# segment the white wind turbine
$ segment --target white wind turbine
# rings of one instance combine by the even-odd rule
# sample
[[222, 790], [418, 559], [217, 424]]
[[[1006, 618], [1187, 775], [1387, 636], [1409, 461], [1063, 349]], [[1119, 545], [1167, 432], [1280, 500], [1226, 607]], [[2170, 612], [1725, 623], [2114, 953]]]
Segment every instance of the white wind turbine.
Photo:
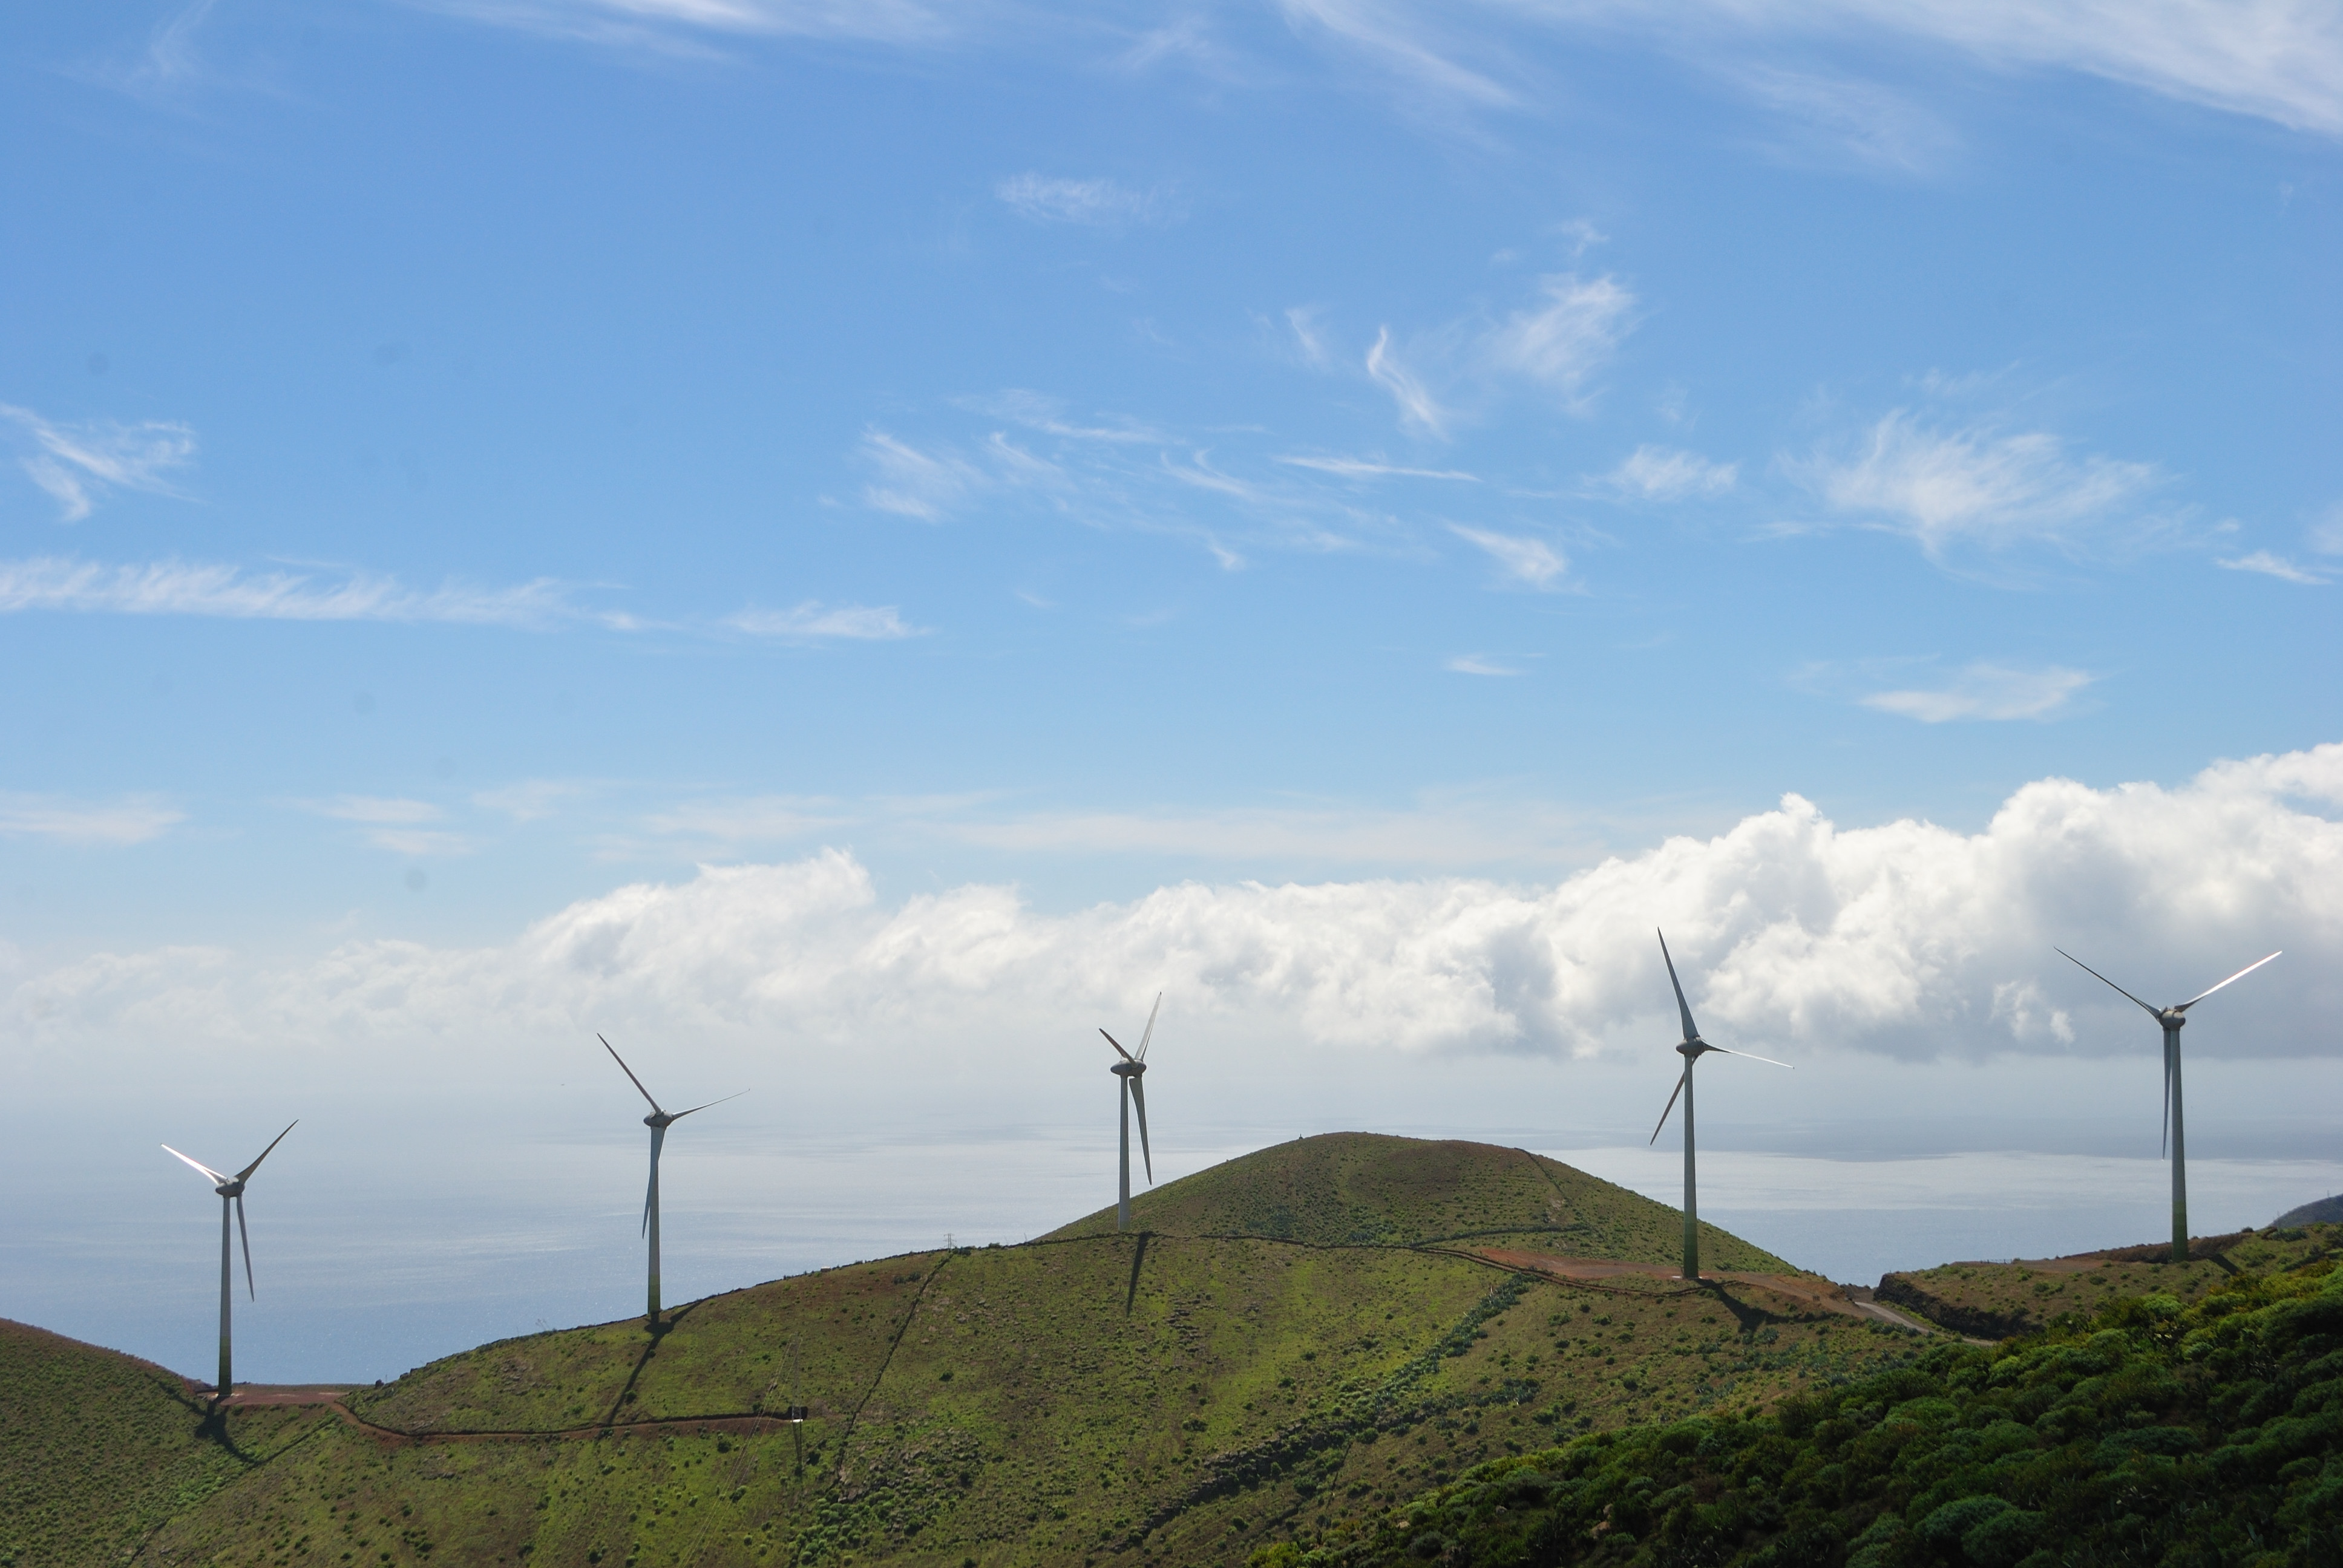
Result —
[[1674, 1049], [1685, 1059], [1683, 1072], [1650, 1141], [1654, 1143], [1680, 1094], [1686, 1111], [1684, 1126], [1684, 1193], [1683, 1208], [1683, 1278], [1694, 1282], [1699, 1278], [1695, 1177], [1695, 1156], [1693, 1077], [1694, 1067], [1700, 1055], [1715, 1051], [1787, 1068], [1791, 1065], [1717, 1046], [1701, 1040], [1662, 935], [1659, 940], [1681, 1014], [1684, 1039]]
[[162, 1148], [210, 1181], [223, 1201], [220, 1280], [219, 1358], [216, 1398], [225, 1401], [232, 1389], [231, 1323], [232, 1278], [228, 1211], [234, 1209], [236, 1232], [241, 1239], [247, 1276], [248, 1294], [256, 1299], [243, 1203], [246, 1184], [267, 1156], [297, 1122], [297, 1118], [251, 1163], [232, 1176], [216, 1171], [166, 1144]]
[[659, 1332], [660, 1314], [660, 1231], [659, 1163], [668, 1127], [684, 1117], [746, 1093], [745, 1090], [677, 1113], [666, 1113], [608, 1042], [598, 1033], [598, 1039], [652, 1108], [652, 1113], [641, 1119], [650, 1130], [649, 1176], [641, 1232], [647, 1236], [649, 1261], [647, 1320], [653, 1333]]
[[2160, 1010], [2143, 1001], [2060, 949], [2053, 949], [2155, 1017], [2163, 1029], [2165, 1110], [2163, 1126], [2167, 1134], [2171, 1168], [2171, 1194], [2174, 1233], [2172, 1261], [2187, 1262], [2188, 1237], [2187, 1213], [2182, 1109], [2180, 1035], [2189, 1008], [2275, 959], [2281, 952], [2273, 952], [2187, 1001]]
[[1151, 1013], [1136, 1055], [1127, 1050], [1102, 1027], [1100, 1031], [1122, 1060], [1111, 1065], [1111, 1071], [1121, 1080], [1121, 1121], [1120, 1181], [1117, 1216], [1118, 1231], [1128, 1229], [1130, 1221], [1131, 1181], [1129, 1157], [1131, 1110], [1136, 1101], [1142, 1152], [1148, 1181], [1151, 1187], [1151, 1152], [1149, 1148], [1142, 1080], [1148, 1066], [1145, 1060], [1162, 998], [1160, 992]]

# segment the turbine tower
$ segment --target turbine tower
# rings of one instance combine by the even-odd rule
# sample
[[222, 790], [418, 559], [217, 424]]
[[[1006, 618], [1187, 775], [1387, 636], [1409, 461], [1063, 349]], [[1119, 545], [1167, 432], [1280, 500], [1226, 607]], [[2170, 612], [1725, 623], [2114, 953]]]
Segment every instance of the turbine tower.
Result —
[[745, 1090], [677, 1113], [666, 1113], [608, 1042], [598, 1033], [598, 1039], [652, 1108], [652, 1113], [641, 1119], [650, 1130], [649, 1177], [641, 1231], [648, 1239], [649, 1265], [647, 1320], [651, 1332], [658, 1332], [660, 1320], [660, 1233], [659, 1162], [668, 1128], [684, 1117], [746, 1093]]
[[1789, 1064], [1716, 1046], [1703, 1040], [1694, 1021], [1662, 934], [1660, 943], [1680, 1011], [1684, 1040], [1674, 1049], [1684, 1058], [1684, 1068], [1650, 1141], [1654, 1143], [1680, 1094], [1685, 1108], [1684, 1130], [1683, 1279], [1696, 1282], [1699, 1278], [1693, 1073], [1699, 1056], [1715, 1051], [1787, 1068]]
[[1151, 1152], [1149, 1148], [1143, 1090], [1143, 1075], [1147, 1069], [1146, 1057], [1162, 996], [1160, 992], [1148, 1020], [1136, 1056], [1127, 1050], [1102, 1027], [1100, 1031], [1122, 1060], [1112, 1064], [1110, 1070], [1121, 1081], [1121, 1120], [1120, 1181], [1117, 1216], [1118, 1231], [1130, 1228], [1131, 1179], [1129, 1159], [1131, 1111], [1136, 1101], [1143, 1160], [1149, 1182], [1151, 1187]]
[[2162, 1026], [2164, 1052], [2164, 1118], [2161, 1130], [2167, 1136], [2170, 1161], [2173, 1230], [2173, 1262], [2187, 1261], [2188, 1233], [2187, 1213], [2182, 1106], [2180, 1035], [2188, 1008], [2281, 955], [2275, 951], [2187, 1001], [2161, 1010], [2144, 1002], [2062, 950], [2053, 949], [2150, 1014]]
[[220, 1280], [219, 1358], [216, 1398], [224, 1402], [232, 1389], [231, 1322], [231, 1254], [229, 1232], [229, 1210], [234, 1209], [236, 1232], [241, 1239], [247, 1276], [248, 1295], [256, 1300], [243, 1202], [246, 1183], [267, 1156], [298, 1121], [287, 1127], [251, 1163], [231, 1177], [212, 1170], [166, 1144], [162, 1148], [210, 1181], [223, 1201]]

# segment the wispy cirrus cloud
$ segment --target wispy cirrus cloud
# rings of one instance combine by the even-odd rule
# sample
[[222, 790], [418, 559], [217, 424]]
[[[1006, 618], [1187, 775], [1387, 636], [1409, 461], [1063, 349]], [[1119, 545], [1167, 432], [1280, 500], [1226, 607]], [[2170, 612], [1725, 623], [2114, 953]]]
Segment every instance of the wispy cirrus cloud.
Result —
[[998, 183], [995, 196], [1019, 215], [1031, 222], [1118, 229], [1132, 226], [1161, 226], [1178, 222], [1185, 215], [1174, 194], [1159, 187], [1135, 189], [1110, 177], [1073, 178], [1053, 177], [1028, 171]]
[[1448, 531], [1484, 550], [1497, 562], [1506, 578], [1541, 590], [1553, 588], [1567, 572], [1568, 558], [1549, 542], [1537, 538], [1451, 524]]
[[872, 508], [924, 521], [940, 521], [974, 493], [988, 487], [991, 478], [983, 469], [949, 450], [927, 451], [888, 432], [874, 428], [865, 431], [857, 454], [862, 462], [878, 475], [862, 491], [864, 502]]
[[1493, 368], [1530, 378], [1576, 400], [1590, 376], [1608, 360], [1633, 326], [1635, 296], [1610, 276], [1588, 278], [1566, 272], [1540, 279], [1541, 301], [1513, 312], [1484, 339], [1484, 354]]
[[926, 629], [905, 623], [895, 606], [827, 605], [809, 599], [785, 610], [745, 609], [725, 618], [725, 625], [749, 635], [783, 640], [809, 642], [830, 640], [884, 641], [927, 636]]
[[[2258, 0], [2233, 6], [2183, 0], [2046, 5], [2032, 0], [1687, 0], [1631, 6], [1621, 0], [1501, 0], [1434, 5], [1426, 0], [1285, 0], [1285, 11], [1405, 84], [1412, 99], [1430, 95], [1472, 110], [1510, 110], [1535, 100], [1503, 78], [1535, 67], [1535, 33], [1640, 35], [1662, 50], [1695, 59], [1730, 59], [1741, 69], [1773, 45], [1793, 56], [1815, 40], [1884, 38], [1958, 55], [1996, 71], [2066, 70], [2107, 78], [2172, 98], [2329, 136], [2343, 134], [2343, 14], [2318, 0]], [[1831, 112], [1876, 121], [1879, 115], [1840, 104]], [[1811, 119], [1814, 105], [1792, 101], [1788, 112]]]
[[532, 628], [587, 618], [620, 628], [632, 624], [626, 617], [583, 610], [571, 601], [571, 586], [548, 578], [501, 589], [451, 584], [428, 591], [412, 589], [388, 575], [356, 573], [335, 578], [283, 570], [252, 572], [237, 567], [171, 561], [115, 565], [49, 557], [0, 562], [0, 615], [36, 610], [307, 621], [436, 622]]
[[1954, 547], [1966, 544], [1998, 550], [2026, 544], [2047, 545], [2078, 556], [2103, 543], [2136, 544], [2173, 532], [2173, 518], [2149, 511], [2144, 504], [2167, 480], [2157, 465], [2072, 453], [2065, 438], [2041, 431], [2010, 433], [1987, 425], [1940, 430], [1899, 409], [1885, 415], [1847, 451], [1785, 461], [1784, 467], [1837, 513], [1863, 524], [1909, 535], [1933, 558], [1942, 559]]
[[2265, 548], [2235, 558], [2217, 559], [2215, 564], [2223, 568], [2268, 576], [2296, 584], [2309, 586], [2325, 586], [2332, 579], [2302, 567]]
[[711, 52], [699, 39], [708, 36], [833, 39], [907, 46], [930, 46], [945, 43], [962, 31], [962, 23], [915, 0], [415, 0], [425, 7], [480, 24], [609, 47], [649, 47], [689, 55]]
[[1883, 174], [1906, 176], [1926, 174], [1943, 166], [1959, 146], [1959, 137], [1945, 121], [1906, 95], [1876, 84], [1759, 64], [1744, 64], [1725, 73], [1748, 97], [1788, 123], [1792, 132], [1773, 148], [1786, 161], [1845, 165]]
[[151, 795], [135, 795], [99, 802], [53, 795], [0, 792], [0, 837], [44, 839], [65, 844], [125, 846], [148, 842], [186, 819], [186, 813]]
[[1611, 471], [1593, 482], [1598, 489], [1624, 497], [1650, 501], [1670, 501], [1722, 496], [1735, 490], [1738, 478], [1737, 464], [1715, 462], [1687, 451], [1644, 444], [1639, 447]]
[[1389, 477], [1411, 477], [1474, 483], [1481, 482], [1478, 475], [1460, 470], [1427, 468], [1392, 464], [1380, 459], [1285, 455], [1273, 458], [1280, 463], [1354, 479], [1371, 479]]
[[1488, 656], [1477, 652], [1453, 656], [1443, 662], [1442, 668], [1451, 672], [1484, 677], [1517, 677], [1523, 671], [1497, 662]]
[[31, 409], [0, 404], [0, 418], [18, 427], [36, 449], [18, 459], [23, 471], [58, 503], [63, 521], [75, 522], [88, 518], [98, 502], [116, 488], [167, 495], [176, 494], [166, 476], [187, 464], [196, 448], [194, 432], [176, 422], [148, 421], [127, 425], [105, 420], [71, 424], [50, 421]]
[[2097, 678], [2083, 671], [2056, 665], [2029, 669], [1981, 662], [1969, 665], [1944, 685], [1930, 689], [1906, 689], [1875, 692], [1859, 699], [1862, 706], [1930, 724], [1964, 720], [2041, 720], [2056, 717]]
[[434, 803], [407, 798], [343, 795], [327, 800], [300, 802], [303, 809], [316, 815], [357, 825], [366, 841], [373, 847], [408, 857], [448, 857], [469, 853], [476, 847], [467, 836], [434, 826], [443, 820], [446, 813]]
[[1399, 410], [1403, 424], [1434, 437], [1445, 437], [1451, 417], [1418, 376], [1401, 360], [1387, 327], [1379, 330], [1377, 337], [1364, 357], [1366, 374], [1390, 395]]

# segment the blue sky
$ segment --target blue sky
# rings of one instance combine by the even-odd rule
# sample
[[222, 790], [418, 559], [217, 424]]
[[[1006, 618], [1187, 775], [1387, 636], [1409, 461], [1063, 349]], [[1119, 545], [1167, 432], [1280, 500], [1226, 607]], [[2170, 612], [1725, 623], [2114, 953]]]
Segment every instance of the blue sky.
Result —
[[[1342, 1102], [1353, 1121], [1411, 1127], [1431, 1077], [1519, 1060], [1567, 1084], [1665, 1024], [1650, 927], [1684, 930], [1696, 998], [1745, 1043], [1869, 1067], [1799, 1089], [1828, 1144], [1886, 1072], [1941, 1060], [2092, 1062], [2138, 1044], [2046, 954], [2063, 937], [2194, 988], [2284, 945], [2218, 1050], [2333, 1070], [2326, 1007], [2343, 940], [2339, 643], [2343, 34], [2323, 6], [1412, 4], [1337, 0], [1165, 8], [538, 0], [296, 6], [206, 0], [145, 10], [21, 5], [1, 19], [0, 260], [0, 993], [42, 1090], [61, 1105], [130, 1094], [129, 1148], [202, 1103], [347, 1111], [423, 1092], [399, 1062], [453, 1065], [518, 1092], [616, 1019], [714, 1076], [793, 1083], [775, 1138], [831, 1094], [884, 1139], [945, 1106], [901, 1110], [892, 1065], [942, 1028], [985, 1065], [986, 1116], [1054, 1127], [1089, 1101], [1022, 1099], [1103, 1011], [1171, 988], [1230, 1086], [1363, 1050], [1386, 1088]], [[1990, 1131], [1995, 1091], [1957, 1093], [1969, 1149], [2059, 1139]], [[1556, 1119], [1599, 1143], [1645, 1109]]]

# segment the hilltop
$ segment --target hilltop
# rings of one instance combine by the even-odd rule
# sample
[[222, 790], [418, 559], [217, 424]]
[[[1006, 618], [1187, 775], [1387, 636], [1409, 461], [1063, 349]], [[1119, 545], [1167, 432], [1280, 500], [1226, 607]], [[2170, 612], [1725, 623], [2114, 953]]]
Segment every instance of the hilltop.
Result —
[[[1682, 1259], [1682, 1211], [1562, 1163], [1516, 1149], [1462, 1141], [1427, 1141], [1363, 1132], [1341, 1132], [1273, 1145], [1133, 1196], [1133, 1228], [1182, 1237], [1251, 1236], [1322, 1246], [1425, 1246], [1453, 1244], [1669, 1265]], [[1703, 1268], [1792, 1274], [1794, 1266], [1705, 1221], [1701, 1231]], [[1115, 1211], [1111, 1205], [1051, 1233], [1050, 1240], [1114, 1233]]]

